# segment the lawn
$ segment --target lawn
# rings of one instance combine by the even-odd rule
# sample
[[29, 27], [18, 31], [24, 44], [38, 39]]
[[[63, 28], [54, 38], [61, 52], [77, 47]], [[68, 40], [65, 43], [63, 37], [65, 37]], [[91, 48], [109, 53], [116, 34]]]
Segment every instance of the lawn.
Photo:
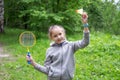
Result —
[[[116, 35], [112, 34], [104, 33], [97, 31], [91, 31], [90, 38], [90, 43], [87, 47], [76, 52], [75, 56], [76, 60], [76, 67], [74, 80], [119, 80], [120, 76], [120, 35]], [[7, 58], [2, 58], [0, 62], [0, 80], [47, 80], [46, 75], [37, 71], [31, 66], [28, 64], [27, 64], [25, 56], [26, 56], [26, 49], [21, 46], [20, 47], [19, 40], [18, 41], [20, 33], [24, 31], [25, 30], [15, 29], [11, 29], [5, 28], [6, 33], [4, 34], [0, 34], [0, 44], [1, 42], [4, 46], [4, 48], [5, 52], [9, 53], [11, 56]], [[50, 40], [46, 37], [47, 35], [44, 38], [42, 37], [37, 38], [37, 42], [35, 46], [30, 49], [30, 51], [35, 61], [43, 65], [44, 62], [46, 49], [49, 47]], [[68, 40], [72, 40], [73, 41], [77, 40], [82, 39], [82, 32], [81, 32], [73, 35], [71, 35], [67, 34]]]

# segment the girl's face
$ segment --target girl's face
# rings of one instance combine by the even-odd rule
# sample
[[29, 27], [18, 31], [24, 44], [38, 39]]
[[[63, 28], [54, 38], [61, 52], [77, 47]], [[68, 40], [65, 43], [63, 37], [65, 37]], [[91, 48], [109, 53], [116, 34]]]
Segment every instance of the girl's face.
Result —
[[59, 28], [54, 28], [52, 31], [51, 38], [54, 42], [55, 40], [55, 43], [59, 44], [63, 42], [65, 39], [65, 33], [62, 29], [58, 27]]

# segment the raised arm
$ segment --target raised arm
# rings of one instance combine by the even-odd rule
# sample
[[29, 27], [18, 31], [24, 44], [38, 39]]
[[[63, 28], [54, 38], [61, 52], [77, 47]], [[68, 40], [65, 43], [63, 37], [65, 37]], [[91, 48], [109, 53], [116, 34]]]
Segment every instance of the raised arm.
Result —
[[88, 16], [86, 12], [83, 12], [82, 17], [82, 21], [84, 28], [84, 32], [89, 32], [89, 30], [88, 25], [89, 27], [88, 20]]
[[86, 12], [83, 12], [82, 17], [82, 22], [84, 27], [83, 31], [84, 35], [83, 33], [83, 39], [75, 42], [73, 42], [73, 45], [74, 51], [78, 50], [78, 49], [86, 47], [89, 43], [89, 30], [88, 25], [89, 27], [88, 20], [88, 16]]

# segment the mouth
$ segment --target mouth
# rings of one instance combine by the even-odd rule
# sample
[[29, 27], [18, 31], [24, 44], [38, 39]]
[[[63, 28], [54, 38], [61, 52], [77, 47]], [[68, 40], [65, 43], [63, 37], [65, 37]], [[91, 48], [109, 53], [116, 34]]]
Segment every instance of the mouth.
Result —
[[56, 41], [61, 42], [63, 40], [58, 40]]
[[62, 39], [57, 40], [58, 43], [61, 43], [65, 40]]

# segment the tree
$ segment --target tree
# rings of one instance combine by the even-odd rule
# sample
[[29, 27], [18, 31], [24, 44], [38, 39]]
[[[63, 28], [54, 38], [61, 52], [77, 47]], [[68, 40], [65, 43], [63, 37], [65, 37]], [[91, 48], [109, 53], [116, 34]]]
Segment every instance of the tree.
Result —
[[[19, 1], [13, 0], [5, 0], [4, 1], [5, 14], [4, 11], [0, 13], [4, 13], [4, 19], [5, 23], [4, 25], [8, 27], [24, 28], [30, 30], [34, 30], [40, 32], [46, 32], [46, 31], [50, 25], [57, 24], [64, 26], [64, 27], [68, 33], [69, 30], [69, 32], [82, 31], [82, 30], [83, 29], [78, 27], [82, 26], [81, 20], [81, 16], [74, 11], [77, 9], [83, 8], [88, 14], [89, 16], [89, 24], [93, 29], [98, 30], [103, 30], [118, 33], [116, 34], [120, 33], [119, 29], [120, 21], [119, 16], [120, 18], [120, 2], [119, 2], [115, 4], [113, 0], [74, 0], [36, 0], [17, 0]], [[4, 10], [3, 7], [0, 9]], [[3, 17], [2, 19], [1, 18], [3, 24]], [[4, 27], [0, 27], [2, 30], [3, 28]], [[0, 0], [1, 1], [3, 1], [3, 0]], [[67, 1], [67, 3], [65, 2]]]
[[4, 0], [0, 0], [0, 33], [5, 31], [4, 30], [4, 28], [3, 30], [4, 24]]

